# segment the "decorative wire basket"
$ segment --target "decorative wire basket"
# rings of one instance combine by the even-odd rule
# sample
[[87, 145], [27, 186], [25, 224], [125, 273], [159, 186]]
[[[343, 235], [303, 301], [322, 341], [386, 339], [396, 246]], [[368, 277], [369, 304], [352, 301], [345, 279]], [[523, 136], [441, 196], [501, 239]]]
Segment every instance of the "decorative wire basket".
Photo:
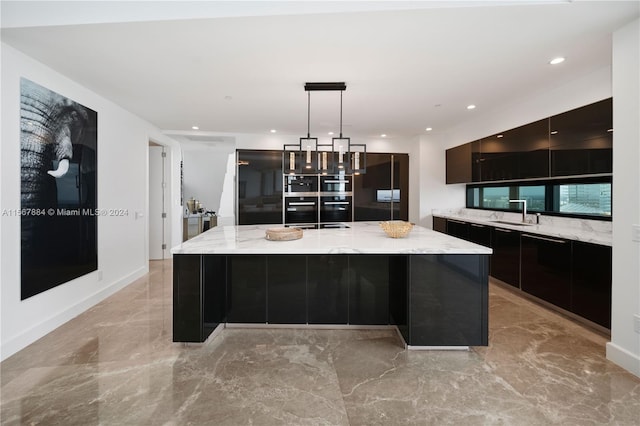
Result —
[[406, 237], [413, 227], [414, 225], [413, 223], [402, 221], [385, 221], [379, 223], [380, 227], [384, 230], [387, 235], [392, 238], [402, 238]]

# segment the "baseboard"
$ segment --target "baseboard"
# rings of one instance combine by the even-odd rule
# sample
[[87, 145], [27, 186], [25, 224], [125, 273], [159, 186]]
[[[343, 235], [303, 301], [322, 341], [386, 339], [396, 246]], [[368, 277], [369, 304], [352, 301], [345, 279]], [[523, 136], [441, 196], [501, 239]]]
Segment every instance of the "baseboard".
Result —
[[4, 343], [0, 343], [0, 361], [3, 361], [60, 326], [72, 319], [136, 280], [144, 276], [148, 271], [148, 266], [143, 266], [100, 290], [66, 309], [51, 316]]
[[640, 377], [640, 356], [632, 353], [625, 349], [611, 342], [606, 343], [606, 358], [616, 364], [633, 374]]

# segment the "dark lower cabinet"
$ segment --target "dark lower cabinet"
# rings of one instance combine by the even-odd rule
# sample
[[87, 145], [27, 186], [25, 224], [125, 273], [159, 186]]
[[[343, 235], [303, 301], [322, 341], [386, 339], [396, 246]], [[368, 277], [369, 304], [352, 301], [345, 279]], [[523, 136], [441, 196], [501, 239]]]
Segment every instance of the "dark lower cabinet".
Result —
[[491, 227], [485, 225], [473, 223], [469, 223], [468, 232], [468, 240], [477, 244], [479, 244], [487, 247], [491, 247]]
[[447, 219], [447, 234], [461, 239], [468, 240], [469, 236], [469, 224], [466, 222], [451, 219]]
[[447, 346], [488, 345], [488, 318], [486, 309], [488, 305], [487, 273], [488, 255], [411, 255], [410, 260], [410, 305], [409, 312], [410, 334], [408, 344], [416, 346]]
[[266, 307], [267, 297], [266, 271], [267, 257], [260, 255], [238, 255], [228, 257], [228, 270], [227, 321], [231, 323], [267, 323]]
[[493, 228], [491, 239], [493, 253], [491, 257], [491, 275], [495, 278], [515, 287], [520, 288], [520, 232], [501, 228]]
[[368, 324], [377, 325], [384, 325], [389, 324], [389, 256], [363, 255], [349, 256], [349, 324], [364, 325]]
[[432, 216], [432, 228], [433, 230], [438, 232], [445, 233], [446, 235], [447, 230], [446, 228], [447, 220], [448, 219], [436, 216]]
[[348, 281], [349, 277], [348, 256], [340, 255], [319, 255], [317, 256], [308, 256], [307, 284], [308, 294], [308, 324], [348, 324]]
[[202, 294], [201, 267], [201, 255], [173, 255], [173, 313], [177, 312], [181, 315], [174, 315], [173, 324], [173, 342], [202, 342], [206, 337], [203, 338], [204, 333], [203, 326], [204, 322], [203, 313], [203, 306], [200, 295]]
[[566, 240], [531, 235], [523, 233], [521, 243], [521, 289], [526, 292], [564, 309], [569, 310], [571, 306], [571, 242]]
[[267, 322], [273, 324], [304, 324], [307, 320], [307, 288], [306, 284], [307, 262], [307, 255], [279, 255], [277, 256], [267, 256]]
[[573, 277], [571, 291], [572, 296], [571, 311], [603, 327], [610, 328], [611, 322], [612, 251], [611, 247], [574, 241], [571, 268]]
[[208, 336], [219, 324], [226, 322], [226, 311], [227, 256], [202, 256], [203, 309], [204, 336]]

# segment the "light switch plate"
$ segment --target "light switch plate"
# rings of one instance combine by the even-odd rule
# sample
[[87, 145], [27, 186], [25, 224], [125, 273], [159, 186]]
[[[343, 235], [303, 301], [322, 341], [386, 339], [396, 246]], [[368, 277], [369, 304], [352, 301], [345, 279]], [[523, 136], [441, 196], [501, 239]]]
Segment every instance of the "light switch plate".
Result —
[[640, 225], [636, 224], [633, 224], [632, 227], [632, 240], [638, 242], [640, 242]]

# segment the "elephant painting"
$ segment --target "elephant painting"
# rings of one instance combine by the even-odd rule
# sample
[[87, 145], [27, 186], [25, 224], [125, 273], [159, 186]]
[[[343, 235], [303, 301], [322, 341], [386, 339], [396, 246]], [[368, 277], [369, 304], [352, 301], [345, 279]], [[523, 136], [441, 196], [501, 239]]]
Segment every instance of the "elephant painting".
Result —
[[97, 113], [61, 95], [23, 78], [21, 84], [20, 120], [21, 136], [21, 295], [24, 299], [97, 269], [97, 222], [94, 214], [97, 204], [96, 182], [97, 170], [96, 154], [97, 148]]

